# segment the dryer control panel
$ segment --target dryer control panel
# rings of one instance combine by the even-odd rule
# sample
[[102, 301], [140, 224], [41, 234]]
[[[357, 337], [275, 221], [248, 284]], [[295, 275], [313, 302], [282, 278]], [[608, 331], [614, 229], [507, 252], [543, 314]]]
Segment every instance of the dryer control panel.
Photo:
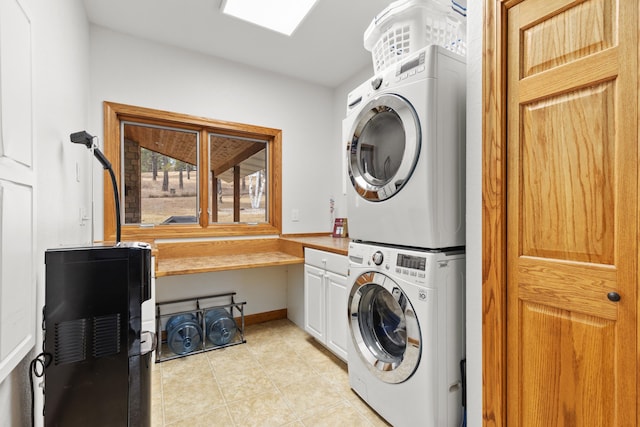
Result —
[[416, 56], [410, 59], [400, 63], [397, 68], [396, 75], [397, 77], [421, 65], [424, 66], [425, 62], [425, 58], [426, 52], [422, 51]]

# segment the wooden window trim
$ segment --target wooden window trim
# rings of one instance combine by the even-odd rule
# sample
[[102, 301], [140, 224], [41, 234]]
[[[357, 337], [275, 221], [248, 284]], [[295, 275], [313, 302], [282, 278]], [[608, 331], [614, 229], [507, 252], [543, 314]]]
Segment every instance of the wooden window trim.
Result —
[[[169, 126], [200, 131], [200, 158], [202, 167], [198, 168], [200, 183], [200, 215], [198, 224], [165, 225], [152, 227], [141, 227], [137, 225], [122, 225], [122, 240], [151, 241], [160, 238], [184, 238], [280, 235], [282, 225], [281, 215], [282, 145], [282, 130], [225, 121], [104, 101], [104, 153], [111, 162], [120, 190], [121, 186], [121, 155], [120, 138], [122, 121], [131, 121], [149, 124]], [[241, 136], [267, 140], [269, 145], [268, 156], [269, 179], [268, 184], [269, 201], [267, 205], [269, 222], [252, 225], [246, 224], [210, 224], [208, 218], [208, 132], [223, 133], [232, 136]], [[110, 179], [105, 170], [104, 187], [104, 241], [114, 241], [116, 236], [115, 205]]]

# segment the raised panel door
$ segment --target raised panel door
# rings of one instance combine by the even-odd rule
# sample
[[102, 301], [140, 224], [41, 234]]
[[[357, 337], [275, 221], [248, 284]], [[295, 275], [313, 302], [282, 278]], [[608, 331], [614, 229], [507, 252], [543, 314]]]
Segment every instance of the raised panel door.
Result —
[[305, 330], [315, 338], [324, 343], [326, 335], [325, 324], [325, 291], [324, 280], [325, 270], [321, 269], [305, 264], [304, 271], [304, 318]]
[[348, 302], [347, 277], [329, 272], [326, 277], [326, 331], [327, 346], [337, 355], [343, 360], [347, 361], [348, 317]]
[[34, 149], [33, 126], [32, 18], [25, 2], [20, 0], [0, 0], [0, 384], [36, 344], [36, 263], [43, 260], [36, 260], [35, 252], [36, 222], [35, 216], [36, 184], [37, 180], [33, 158]]
[[638, 2], [607, 0], [529, 0], [515, 3], [507, 11], [507, 343], [507, 421], [509, 426], [613, 426], [636, 425], [636, 320], [638, 172], [637, 127], [637, 38]]

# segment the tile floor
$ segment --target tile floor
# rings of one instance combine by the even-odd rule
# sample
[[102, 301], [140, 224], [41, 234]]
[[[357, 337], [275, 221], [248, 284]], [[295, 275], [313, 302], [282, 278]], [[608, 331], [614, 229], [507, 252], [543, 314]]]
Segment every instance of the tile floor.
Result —
[[152, 378], [152, 427], [188, 426], [339, 426], [389, 426], [350, 389], [346, 365], [289, 320], [278, 320], [247, 327], [245, 333], [247, 343], [154, 364]]

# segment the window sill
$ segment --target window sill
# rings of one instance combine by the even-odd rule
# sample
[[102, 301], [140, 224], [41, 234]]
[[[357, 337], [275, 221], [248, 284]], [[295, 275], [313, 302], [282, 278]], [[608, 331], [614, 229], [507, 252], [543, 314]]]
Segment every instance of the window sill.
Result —
[[[267, 223], [255, 224], [257, 225], [239, 224], [213, 225], [207, 228], [203, 228], [196, 224], [169, 225], [143, 226], [122, 226], [122, 241], [142, 241], [150, 243], [160, 239], [182, 239], [195, 238], [199, 239], [206, 238], [249, 237], [258, 237], [270, 235], [279, 235], [281, 230]], [[104, 240], [115, 240], [115, 235], [110, 236], [106, 236]]]

